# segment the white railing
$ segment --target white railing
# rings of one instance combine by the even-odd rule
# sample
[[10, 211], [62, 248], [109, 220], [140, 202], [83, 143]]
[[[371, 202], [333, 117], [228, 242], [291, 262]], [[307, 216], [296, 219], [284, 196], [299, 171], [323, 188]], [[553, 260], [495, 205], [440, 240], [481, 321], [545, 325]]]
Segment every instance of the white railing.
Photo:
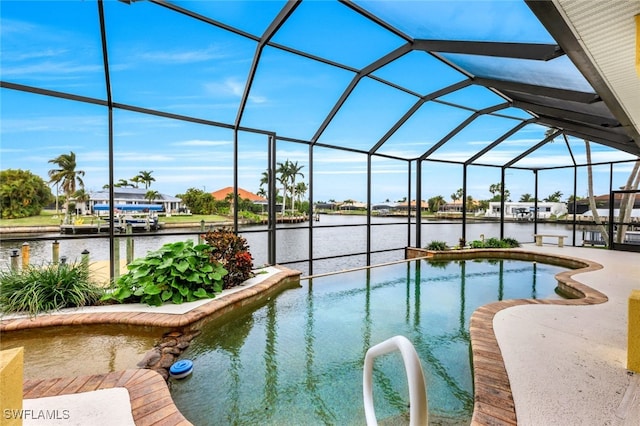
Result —
[[425, 380], [419, 357], [411, 342], [405, 336], [394, 336], [370, 348], [365, 355], [363, 377], [363, 393], [366, 422], [367, 426], [373, 426], [377, 424], [373, 400], [373, 386], [372, 382], [373, 364], [374, 358], [397, 350], [401, 353], [404, 363], [408, 382], [410, 401], [410, 426], [428, 425], [428, 405]]

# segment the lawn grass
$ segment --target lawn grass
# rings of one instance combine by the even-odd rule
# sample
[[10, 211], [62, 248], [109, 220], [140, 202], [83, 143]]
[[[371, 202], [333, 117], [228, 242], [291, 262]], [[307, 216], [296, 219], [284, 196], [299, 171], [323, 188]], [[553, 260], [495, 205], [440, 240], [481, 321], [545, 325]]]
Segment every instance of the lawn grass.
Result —
[[[25, 218], [13, 219], [0, 219], [0, 227], [24, 227], [53, 226], [60, 225], [63, 215], [54, 211], [45, 210], [39, 215]], [[194, 223], [199, 224], [203, 219], [206, 223], [217, 222], [223, 222], [233, 220], [233, 219], [225, 216], [215, 215], [173, 215], [169, 217], [162, 216], [159, 218], [160, 222], [169, 223]], [[91, 217], [84, 218], [86, 224]]]
[[51, 226], [60, 225], [62, 219], [65, 216], [61, 213], [56, 214], [55, 211], [44, 210], [46, 211], [42, 211], [40, 215], [23, 218], [15, 219], [0, 219], [0, 227], [29, 226]]

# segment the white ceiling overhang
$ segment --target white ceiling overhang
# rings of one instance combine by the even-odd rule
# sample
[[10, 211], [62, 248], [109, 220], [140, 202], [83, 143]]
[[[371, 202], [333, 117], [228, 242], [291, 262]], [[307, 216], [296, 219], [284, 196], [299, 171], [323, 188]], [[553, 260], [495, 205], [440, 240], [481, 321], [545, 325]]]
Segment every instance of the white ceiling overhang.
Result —
[[[640, 147], [640, 76], [635, 68], [639, 48], [637, 32], [636, 15], [640, 15], [640, 1], [618, 0], [613, 1], [575, 0], [553, 0], [554, 5], [575, 39], [575, 43], [583, 52], [567, 51], [568, 54], [595, 88], [620, 122], [634, 138], [636, 144]], [[590, 62], [590, 67], [584, 65], [586, 61]]]

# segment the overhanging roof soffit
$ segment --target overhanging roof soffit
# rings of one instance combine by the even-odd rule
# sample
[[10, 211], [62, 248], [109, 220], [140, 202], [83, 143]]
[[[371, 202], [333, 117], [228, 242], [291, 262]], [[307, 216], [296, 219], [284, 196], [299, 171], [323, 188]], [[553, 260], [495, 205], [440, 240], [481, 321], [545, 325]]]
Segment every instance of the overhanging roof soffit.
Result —
[[619, 121], [631, 139], [635, 139], [635, 143], [640, 148], [640, 131], [635, 127], [632, 120], [606, 82], [598, 69], [581, 44], [570, 25], [566, 22], [558, 8], [558, 0], [552, 1], [524, 0], [527, 5], [563, 49], [592, 87], [596, 90], [613, 114]]

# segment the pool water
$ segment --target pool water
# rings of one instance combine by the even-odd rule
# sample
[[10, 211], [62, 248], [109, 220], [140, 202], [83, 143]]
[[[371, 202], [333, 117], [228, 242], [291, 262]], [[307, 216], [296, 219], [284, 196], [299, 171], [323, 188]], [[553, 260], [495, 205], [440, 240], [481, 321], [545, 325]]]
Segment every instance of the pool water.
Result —
[[[514, 298], [557, 298], [555, 274], [566, 269], [558, 266], [521, 261], [485, 259], [434, 263], [420, 260], [303, 280], [301, 288], [286, 291], [255, 310], [236, 310], [230, 318], [209, 322], [181, 358], [193, 360], [194, 372], [184, 380], [172, 380], [171, 393], [178, 408], [194, 425], [339, 425], [364, 424], [362, 385], [363, 359], [368, 348], [395, 335], [404, 335], [413, 343], [421, 359], [427, 383], [430, 414], [432, 424], [468, 424], [472, 416], [473, 394], [470, 358], [469, 317], [479, 306], [498, 300]], [[378, 420], [387, 424], [406, 423], [409, 399], [406, 376], [400, 355], [396, 353], [377, 358], [374, 367], [374, 401]]]

